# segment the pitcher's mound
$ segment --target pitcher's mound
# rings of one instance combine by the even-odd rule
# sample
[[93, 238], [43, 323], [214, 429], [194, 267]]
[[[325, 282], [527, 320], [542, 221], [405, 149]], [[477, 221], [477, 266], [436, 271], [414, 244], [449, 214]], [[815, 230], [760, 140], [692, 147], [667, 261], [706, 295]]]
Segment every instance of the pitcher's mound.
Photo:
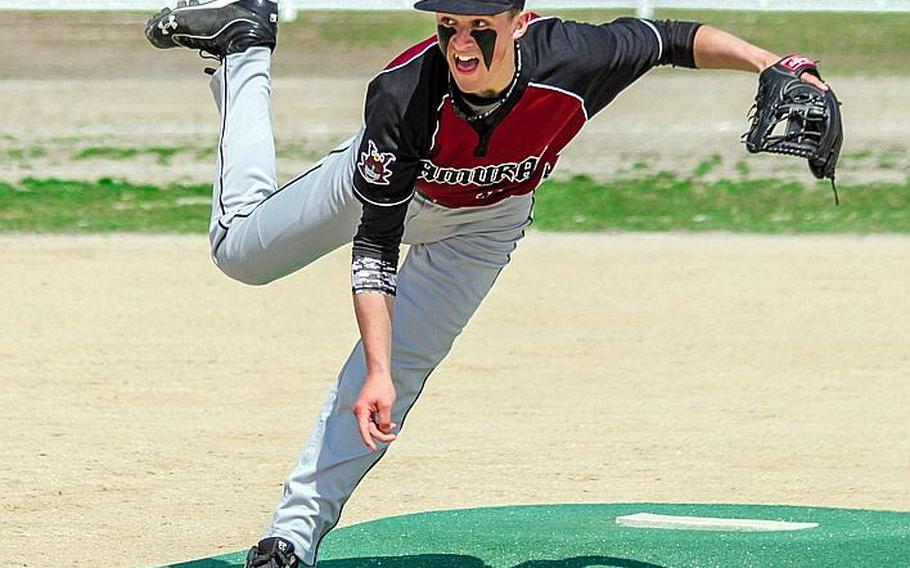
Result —
[[[430, 512], [376, 520], [335, 530], [326, 537], [319, 552], [319, 568], [568, 568], [605, 567], [630, 568], [841, 568], [910, 566], [910, 512], [899, 512], [761, 505], [697, 505], [640, 503], [626, 504], [517, 506]], [[243, 567], [244, 552], [175, 565], [170, 568], [220, 568]]]

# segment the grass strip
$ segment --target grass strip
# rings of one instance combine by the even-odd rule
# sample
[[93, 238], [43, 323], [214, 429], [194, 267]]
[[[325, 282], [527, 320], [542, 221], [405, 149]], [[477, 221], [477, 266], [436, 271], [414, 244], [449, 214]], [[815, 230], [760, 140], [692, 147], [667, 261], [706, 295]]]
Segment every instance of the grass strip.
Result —
[[[0, 49], [11, 55], [0, 59], [0, 79], [54, 79], [173, 78], [179, 76], [199, 77], [199, 66], [188, 57], [164, 56], [150, 48], [141, 31], [153, 10], [106, 12], [15, 11], [2, 12], [0, 19]], [[654, 18], [692, 20], [712, 24], [780, 54], [798, 52], [822, 60], [822, 75], [862, 74], [906, 76], [910, 71], [910, 13], [892, 13], [674, 10], [658, 8]], [[272, 62], [276, 77], [303, 76], [367, 77], [372, 75], [410, 45], [435, 33], [434, 15], [405, 8], [399, 11], [301, 11], [296, 22], [281, 23], [280, 45]], [[539, 10], [545, 15], [559, 15], [570, 19], [598, 23], [635, 14], [632, 8], [621, 10]], [[97, 37], [98, 29], [104, 30], [104, 38]], [[37, 30], [41, 33], [26, 33], [22, 30]]]
[[215, 147], [179, 146], [124, 147], [116, 146], [87, 146], [73, 153], [72, 160], [92, 160], [103, 159], [119, 161], [129, 160], [145, 156], [153, 156], [158, 165], [169, 165], [177, 154], [190, 154], [196, 159], [211, 158], [215, 153]]
[[864, 185], [841, 185], [838, 189], [842, 205], [836, 207], [828, 182], [805, 183], [772, 179], [703, 181], [662, 173], [640, 179], [619, 180], [602, 183], [583, 176], [563, 181], [550, 181], [539, 189], [535, 205], [535, 228], [548, 231], [719, 231], [776, 234], [785, 233], [910, 233], [910, 179], [900, 184], [876, 183]]
[[[828, 183], [805, 183], [769, 179], [704, 181], [663, 173], [643, 178], [598, 182], [584, 176], [546, 182], [536, 193], [534, 229], [546, 231], [720, 231], [775, 234], [788, 233], [910, 233], [910, 179], [898, 184], [880, 183], [840, 186], [841, 206], [835, 207]], [[209, 223], [211, 187], [207, 184], [154, 186], [107, 179], [91, 182], [27, 178], [16, 184], [0, 183], [0, 231], [53, 232], [206, 232]]]
[[0, 230], [40, 232], [107, 232], [130, 231], [155, 232], [205, 232], [210, 212], [211, 185], [172, 185], [168, 186], [140, 185], [104, 178], [96, 182], [27, 178], [15, 185], [0, 182]]

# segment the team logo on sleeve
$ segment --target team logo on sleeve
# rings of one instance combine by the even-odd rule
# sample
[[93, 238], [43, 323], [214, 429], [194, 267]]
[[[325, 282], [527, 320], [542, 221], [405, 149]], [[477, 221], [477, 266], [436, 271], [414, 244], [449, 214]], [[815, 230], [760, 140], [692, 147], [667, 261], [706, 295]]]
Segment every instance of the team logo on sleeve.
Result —
[[390, 168], [391, 164], [395, 161], [395, 157], [392, 153], [380, 152], [377, 146], [372, 140], [367, 140], [367, 152], [360, 152], [360, 158], [357, 164], [357, 168], [362, 177], [369, 183], [376, 185], [389, 185], [392, 172]]

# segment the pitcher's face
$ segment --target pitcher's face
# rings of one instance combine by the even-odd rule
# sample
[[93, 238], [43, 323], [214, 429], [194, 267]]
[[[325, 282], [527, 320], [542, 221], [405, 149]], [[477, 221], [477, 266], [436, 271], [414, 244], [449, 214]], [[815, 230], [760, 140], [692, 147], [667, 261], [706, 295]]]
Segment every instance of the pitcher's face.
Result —
[[507, 87], [515, 72], [515, 60], [514, 41], [523, 35], [529, 18], [528, 13], [507, 11], [492, 15], [476, 16], [436, 13], [438, 40], [456, 84], [462, 92], [485, 96], [494, 96]]

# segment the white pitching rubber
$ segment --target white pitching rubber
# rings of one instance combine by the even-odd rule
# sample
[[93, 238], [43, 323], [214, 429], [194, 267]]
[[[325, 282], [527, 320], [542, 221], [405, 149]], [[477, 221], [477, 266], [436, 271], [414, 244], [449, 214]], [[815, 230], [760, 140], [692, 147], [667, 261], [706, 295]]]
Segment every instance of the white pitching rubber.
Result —
[[811, 529], [818, 527], [818, 523], [808, 522], [804, 523], [754, 519], [738, 519], [682, 516], [674, 516], [646, 513], [635, 513], [637, 514], [616, 517], [616, 524], [628, 527], [685, 530], [720, 531], [757, 532], [793, 531]]

